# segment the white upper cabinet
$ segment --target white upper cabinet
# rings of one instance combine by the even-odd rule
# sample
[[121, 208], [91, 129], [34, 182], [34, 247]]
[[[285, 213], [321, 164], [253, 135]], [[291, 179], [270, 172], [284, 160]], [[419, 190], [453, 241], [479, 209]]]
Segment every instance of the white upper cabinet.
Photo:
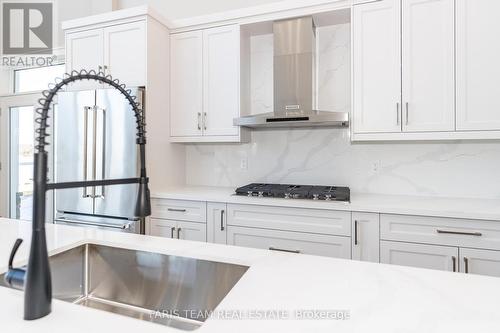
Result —
[[500, 45], [497, 40], [500, 35], [500, 0], [456, 0], [456, 36], [457, 82], [457, 130], [500, 130], [500, 85], [498, 81], [500, 74]]
[[203, 35], [202, 31], [196, 31], [171, 35], [171, 75], [170, 81], [171, 91], [171, 136], [178, 137], [190, 137], [202, 135], [203, 90]]
[[400, 0], [385, 0], [354, 6], [353, 10], [353, 83], [354, 87], [353, 112], [353, 133], [401, 132], [401, 59], [400, 36]]
[[212, 136], [227, 135], [234, 136], [238, 135], [238, 128], [233, 125], [233, 119], [239, 116], [239, 110], [240, 106], [239, 97], [239, 85], [240, 31], [239, 26], [226, 26], [224, 27], [209, 29], [203, 31], [203, 61], [204, 65], [203, 72], [204, 109], [203, 111], [204, 135]]
[[82, 69], [99, 71], [104, 62], [103, 53], [103, 35], [101, 29], [71, 33], [66, 36], [66, 64], [68, 71], [74, 70], [78, 71]]
[[[95, 29], [86, 31], [70, 33], [66, 35], [66, 70], [69, 74], [72, 70], [79, 71], [83, 69], [88, 70], [94, 70], [98, 73], [102, 68], [104, 61], [104, 54], [103, 50], [104, 46], [102, 29]], [[82, 89], [95, 87], [95, 82], [79, 82], [71, 87], [75, 88]]]
[[125, 24], [104, 28], [104, 64], [106, 73], [118, 78], [129, 86], [138, 86], [145, 85], [146, 79], [146, 25], [144, 21]]
[[428, 131], [455, 131], [455, 125], [454, 40], [454, 0], [403, 0], [402, 5], [402, 75], [403, 131], [413, 132]]
[[[146, 20], [127, 23], [125, 23], [102, 28], [97, 28], [83, 31], [69, 32], [66, 35], [66, 67], [68, 72], [74, 70], [79, 71], [83, 69], [88, 71], [92, 70], [105, 73], [106, 75], [110, 74], [128, 86], [142, 86], [146, 85], [146, 60], [147, 53], [146, 42], [147, 38], [146, 33]], [[90, 88], [97, 83], [92, 82], [78, 82], [78, 89]]]
[[171, 37], [171, 137], [173, 142], [241, 142], [240, 128], [233, 125], [233, 119], [240, 116], [240, 27], [236, 25], [225, 26], [189, 32], [172, 34]]

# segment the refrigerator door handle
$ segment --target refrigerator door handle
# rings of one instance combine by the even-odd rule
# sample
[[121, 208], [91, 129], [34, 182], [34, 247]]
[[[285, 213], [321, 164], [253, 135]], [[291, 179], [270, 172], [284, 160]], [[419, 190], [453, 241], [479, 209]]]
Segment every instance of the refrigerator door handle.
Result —
[[[88, 123], [89, 107], [85, 105], [84, 110], [84, 136], [83, 145], [84, 143], [83, 152], [83, 177], [84, 181], [88, 181]], [[89, 196], [87, 189], [87, 187], [84, 187], [82, 197], [84, 198], [88, 198]]]
[[[96, 180], [96, 175], [97, 175], [96, 171], [97, 147], [97, 106], [93, 105], [93, 138], [92, 157], [93, 161], [92, 166], [92, 180]], [[92, 198], [96, 198], [96, 186], [92, 187]]]
[[[100, 176], [101, 179], [105, 179], [105, 163], [106, 129], [106, 109], [97, 107], [96, 105], [95, 110], [95, 117], [97, 120], [98, 114], [99, 111], [102, 111], [102, 121], [100, 122], [102, 127], [102, 137], [100, 138], [97, 137], [97, 121], [96, 119], [96, 127], [95, 131], [96, 139], [101, 139], [101, 152], [99, 152], [101, 159], [100, 164], [101, 170], [99, 170]], [[104, 199], [105, 195], [105, 186], [101, 186], [96, 188], [94, 198], [99, 198]], [[97, 166], [98, 162], [96, 158], [94, 161], [94, 167], [96, 170], [97, 175]], [[97, 145], [97, 140], [96, 140], [94, 145]]]

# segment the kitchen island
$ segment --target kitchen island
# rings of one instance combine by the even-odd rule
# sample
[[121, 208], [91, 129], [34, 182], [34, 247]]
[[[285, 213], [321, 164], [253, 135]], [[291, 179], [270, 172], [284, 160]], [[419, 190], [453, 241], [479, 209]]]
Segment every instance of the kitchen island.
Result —
[[[244, 265], [251, 267], [218, 306], [214, 317], [208, 319], [196, 332], [378, 332], [500, 332], [500, 279], [487, 277], [321, 257], [274, 252], [270, 251], [119, 233], [85, 228], [47, 225], [47, 238], [50, 255], [88, 243]], [[43, 332], [183, 332], [176, 329], [88, 308], [53, 299], [53, 312], [45, 318], [31, 322], [23, 321], [23, 292], [0, 287], [0, 331]], [[31, 223], [0, 218], [0, 273], [5, 272], [11, 248], [16, 238], [25, 239], [16, 257], [16, 267], [25, 264], [28, 256]], [[264, 320], [255, 318], [270, 311], [277, 316]]]

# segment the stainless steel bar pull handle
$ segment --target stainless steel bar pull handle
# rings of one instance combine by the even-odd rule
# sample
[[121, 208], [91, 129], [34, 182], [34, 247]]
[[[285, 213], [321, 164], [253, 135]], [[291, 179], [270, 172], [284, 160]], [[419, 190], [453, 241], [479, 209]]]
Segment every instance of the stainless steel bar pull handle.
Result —
[[469, 259], [466, 257], [464, 257], [465, 270], [465, 274], [466, 272], [468, 275], [469, 271]]
[[452, 268], [453, 272], [456, 272], [456, 257], [454, 256], [452, 256]]
[[203, 114], [203, 125], [205, 132], [207, 129], [207, 114], [205, 111]]
[[225, 210], [221, 210], [220, 217], [220, 230], [223, 231], [225, 230], [224, 223], [224, 216]]
[[174, 237], [174, 233], [176, 228], [175, 227], [171, 227], [171, 236], [172, 240]]
[[197, 126], [198, 130], [201, 130], [201, 114], [199, 111], [197, 114]]
[[409, 123], [409, 104], [410, 103], [406, 102], [406, 125], [410, 124]]
[[482, 233], [480, 232], [467, 232], [455, 231], [438, 229], [435, 231], [440, 234], [446, 234], [459, 235], [474, 236], [478, 237], [482, 236]]
[[[83, 154], [83, 177], [84, 181], [88, 181], [88, 121], [89, 107], [84, 107], [84, 133]], [[82, 196], [83, 198], [87, 198], [89, 196], [87, 192], [87, 187], [84, 187]]]
[[396, 104], [396, 112], [397, 118], [396, 116], [397, 121], [397, 125], [400, 125], [400, 104], [398, 101]]
[[358, 222], [357, 219], [354, 223], [354, 245], [358, 245]]
[[171, 212], [186, 212], [186, 209], [180, 209], [168, 208], [167, 210]]
[[177, 228], [177, 239], [180, 239], [180, 236], [181, 228]]
[[299, 254], [302, 252], [299, 250], [292, 250], [284, 249], [273, 247], [272, 246], [268, 248], [270, 249], [268, 250], [280, 252], [293, 253]]

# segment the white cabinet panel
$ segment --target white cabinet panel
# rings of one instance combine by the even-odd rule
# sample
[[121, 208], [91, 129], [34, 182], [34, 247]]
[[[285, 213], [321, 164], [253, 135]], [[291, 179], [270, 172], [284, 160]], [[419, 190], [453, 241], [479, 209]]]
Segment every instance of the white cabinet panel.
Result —
[[458, 271], [458, 247], [453, 247], [408, 243], [384, 241], [380, 241], [380, 262], [382, 263], [431, 269], [450, 271]]
[[457, 82], [457, 130], [500, 130], [500, 86], [497, 81], [500, 76], [500, 45], [497, 40], [500, 35], [500, 0], [456, 0], [456, 34]]
[[491, 276], [500, 277], [500, 251], [481, 250], [475, 249], [464, 248], [460, 248], [460, 271], [465, 273], [487, 275]]
[[288, 252], [332, 257], [350, 259], [351, 257], [351, 242], [349, 237], [344, 237], [302, 233], [283, 231], [242, 227], [228, 226], [228, 244], [240, 246]]
[[170, 86], [171, 92], [170, 96], [171, 104], [170, 112], [171, 122], [171, 136], [202, 136], [203, 90], [203, 35], [202, 31], [189, 32], [171, 35], [171, 61], [170, 65], [171, 71]]
[[364, 213], [352, 212], [352, 259], [364, 261], [374, 262], [378, 263], [380, 261], [379, 234], [379, 213]]
[[455, 131], [455, 108], [454, 53], [454, 0], [403, 0], [402, 5], [402, 74], [403, 130], [412, 132], [427, 131]]
[[[83, 69], [88, 71], [93, 70], [99, 72], [102, 68], [104, 61], [104, 56], [103, 29], [95, 29], [79, 32], [70, 33], [66, 35], [66, 70], [68, 73], [74, 70], [79, 71]], [[85, 82], [81, 81], [72, 85], [72, 88], [79, 89], [92, 89], [97, 87], [99, 83], [88, 81], [90, 82]]]
[[104, 65], [107, 73], [111, 74], [113, 78], [117, 78], [123, 83], [130, 87], [137, 86], [144, 86], [146, 83], [146, 54], [147, 50], [146, 43], [146, 21], [140, 21], [131, 23], [116, 25], [104, 29]]
[[152, 199], [152, 217], [167, 219], [180, 220], [204, 223], [206, 222], [206, 202], [180, 200], [162, 199]]
[[226, 203], [207, 203], [207, 241], [213, 243], [226, 244], [227, 240], [227, 207]]
[[239, 134], [239, 128], [233, 125], [233, 119], [238, 117], [240, 113], [239, 63], [240, 55], [240, 30], [239, 26], [232, 25], [217, 28], [207, 29], [203, 31], [203, 113], [204, 136], [222, 136], [226, 135], [235, 136]]
[[270, 206], [242, 205], [236, 204], [228, 204], [228, 225], [237, 226], [242, 226], [254, 228], [262, 228], [300, 232], [347, 236], [351, 236], [351, 212], [314, 209], [291, 208]]
[[170, 220], [156, 219], [152, 218], [150, 221], [150, 226], [149, 228], [151, 236], [157, 236], [178, 239], [197, 241], [206, 242], [206, 224], [202, 223], [197, 223], [182, 221]]
[[456, 246], [492, 249], [500, 249], [500, 224], [496, 221], [488, 221], [432, 217], [401, 215], [381, 214], [380, 221], [380, 239], [388, 240]]
[[353, 112], [353, 133], [401, 132], [401, 59], [400, 26], [400, 0], [385, 0], [353, 7]]
[[177, 226], [177, 221], [172, 220], [168, 220], [156, 219], [152, 218], [149, 220], [150, 224], [149, 228], [151, 237], [152, 236], [156, 236], [170, 238], [176, 238], [175, 229]]

